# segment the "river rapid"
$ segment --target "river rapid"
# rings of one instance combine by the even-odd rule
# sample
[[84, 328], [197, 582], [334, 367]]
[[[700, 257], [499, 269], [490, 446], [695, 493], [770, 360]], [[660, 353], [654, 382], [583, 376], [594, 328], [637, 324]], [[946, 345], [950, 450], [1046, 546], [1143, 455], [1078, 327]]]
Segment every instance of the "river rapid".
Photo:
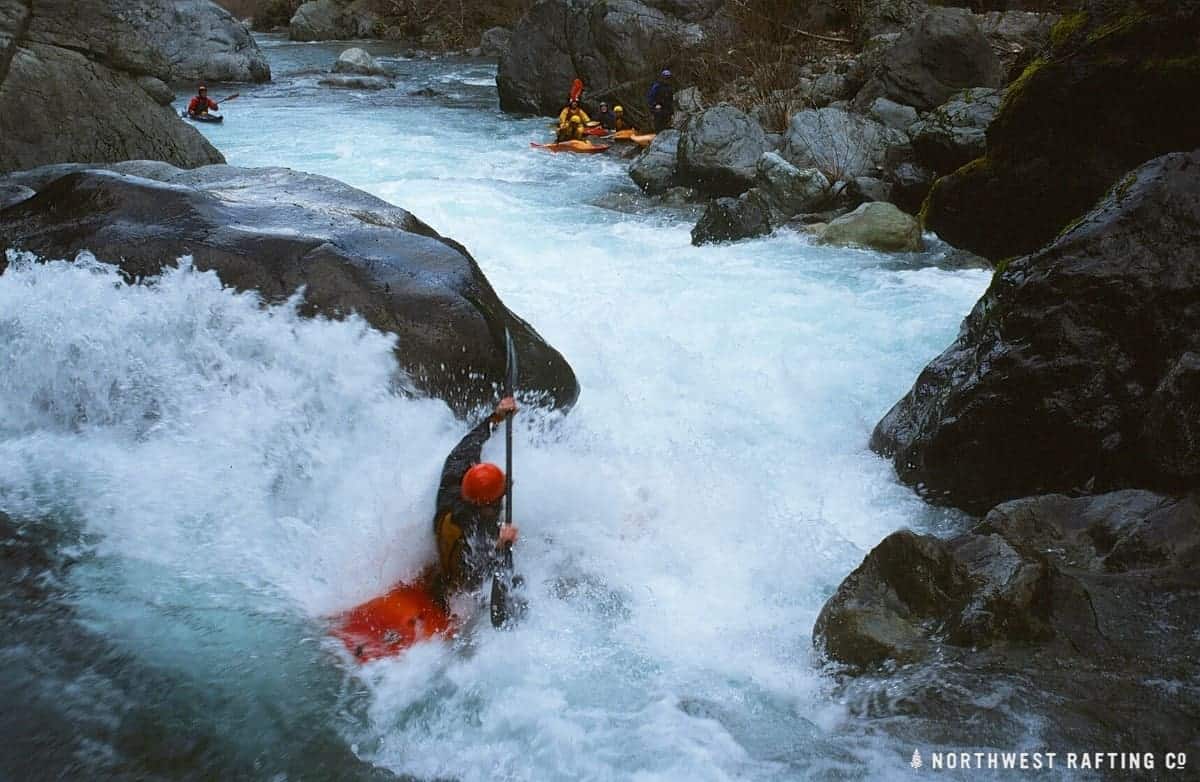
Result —
[[[134, 287], [101, 263], [16, 263], [0, 280], [0, 511], [5, 511], [0, 696], [28, 707], [0, 716], [0, 776], [295, 779], [678, 780], [892, 779], [907, 773], [913, 747], [848, 709], [812, 649], [811, 628], [825, 600], [872, 546], [898, 527], [943, 532], [962, 520], [922, 503], [866, 445], [872, 427], [954, 334], [990, 279], [985, 271], [941, 268], [939, 251], [909, 257], [821, 247], [793, 232], [725, 246], [691, 247], [686, 215], [645, 205], [618, 158], [546, 154], [528, 147], [550, 135], [546, 119], [517, 119], [498, 112], [492, 62], [458, 59], [406, 59], [382, 43], [367, 46], [397, 73], [397, 89], [370, 93], [329, 90], [316, 82], [344, 46], [262, 38], [276, 81], [240, 90], [222, 125], [201, 128], [234, 166], [287, 166], [335, 177], [403, 207], [470, 250], [502, 299], [565, 355], [583, 390], [569, 417], [528, 409], [517, 417], [514, 515], [523, 532], [516, 563], [529, 582], [530, 616], [512, 633], [477, 624], [454, 643], [425, 644], [401, 658], [358, 667], [326, 635], [328, 617], [414, 573], [433, 556], [430, 523], [435, 482], [443, 457], [467, 428], [442, 403], [391, 394], [392, 341], [354, 318], [338, 323], [297, 317], [291, 302], [265, 306], [186, 266]], [[499, 436], [484, 453], [504, 458]]]

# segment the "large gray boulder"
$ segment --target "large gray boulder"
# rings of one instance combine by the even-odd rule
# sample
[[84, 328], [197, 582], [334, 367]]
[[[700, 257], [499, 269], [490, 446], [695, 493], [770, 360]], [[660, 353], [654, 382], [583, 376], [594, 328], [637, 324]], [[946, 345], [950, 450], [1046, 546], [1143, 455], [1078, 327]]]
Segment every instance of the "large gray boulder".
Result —
[[775, 222], [780, 223], [799, 214], [817, 211], [824, 206], [831, 196], [831, 182], [816, 168], [799, 169], [775, 152], [767, 152], [761, 156], [756, 166], [756, 188], [771, 209]]
[[344, 73], [334, 73], [325, 75], [318, 80], [319, 85], [335, 88], [374, 91], [395, 88], [395, 82], [384, 76], [373, 76]]
[[753, 185], [759, 159], [766, 149], [766, 138], [761, 126], [740, 110], [728, 105], [720, 105], [703, 111], [693, 117], [681, 134], [678, 147], [678, 173], [682, 182], [708, 193], [735, 196], [747, 190]]
[[354, 74], [372, 76], [386, 76], [390, 72], [364, 49], [354, 47], [343, 51], [335, 62], [333, 68], [333, 73], [346, 74]]
[[1014, 10], [1010, 11], [994, 11], [976, 16], [980, 28], [999, 58], [1006, 73], [1006, 80], [1011, 82], [1048, 45], [1051, 30], [1061, 17], [1056, 14]]
[[782, 156], [798, 168], [817, 168], [832, 181], [849, 181], [861, 176], [876, 176], [884, 164], [889, 148], [907, 144], [907, 137], [901, 132], [887, 127], [866, 117], [833, 107], [798, 112], [792, 117], [781, 151]]
[[862, 88], [855, 103], [865, 109], [879, 96], [925, 111], [945, 103], [955, 92], [970, 87], [1002, 87], [1005, 75], [1003, 67], [980, 28], [973, 14], [963, 8], [936, 8], [926, 13], [917, 24], [902, 34], [881, 56], [873, 78]]
[[509, 47], [512, 39], [512, 31], [505, 27], [496, 26], [488, 29], [481, 34], [480, 49], [482, 55], [489, 57], [498, 57], [503, 55]]
[[822, 243], [840, 246], [856, 246], [887, 252], [918, 252], [924, 249], [919, 222], [913, 217], [892, 204], [884, 202], [868, 202], [862, 204], [853, 211], [831, 221], [818, 237]]
[[221, 155], [198, 131], [181, 121], [172, 109], [161, 104], [164, 94], [155, 88], [171, 77], [173, 65], [167, 54], [146, 40], [136, 14], [103, 0], [19, 0], [0, 0], [0, 104], [9, 109], [0, 113], [0, 173], [63, 161], [111, 162], [132, 158], [158, 158], [185, 167], [224, 161]]
[[501, 56], [496, 80], [502, 110], [547, 115], [557, 114], [565, 103], [572, 80], [579, 76], [587, 86], [585, 95], [621, 104], [639, 120], [645, 119], [645, 95], [649, 85], [662, 66], [662, 53], [680, 49], [703, 40], [721, 2], [685, 2], [678, 0], [545, 0], [534, 5], [515, 27], [508, 50]]
[[870, 447], [891, 458], [902, 481], [919, 487], [927, 498], [979, 513], [1001, 501], [1039, 493], [1091, 489], [1145, 488], [1174, 491], [1200, 487], [1200, 450], [1193, 437], [1200, 425], [1200, 411], [1188, 391], [1196, 387], [1195, 357], [1200, 345], [1200, 151], [1158, 157], [1122, 178], [1093, 210], [1040, 251], [1005, 263], [963, 324], [958, 339], [922, 371], [910, 392], [877, 424]]
[[304, 289], [302, 312], [339, 318], [355, 311], [376, 329], [397, 334], [396, 357], [416, 388], [442, 399], [460, 413], [493, 402], [505, 368], [503, 328], [510, 328], [519, 353], [522, 390], [544, 393], [548, 404], [570, 406], [579, 392], [571, 367], [528, 324], [505, 308], [465, 248], [441, 236], [408, 212], [332, 179], [279, 168], [253, 169], [211, 166], [187, 172], [161, 163], [139, 161], [105, 171], [67, 165], [13, 176], [0, 184], [32, 188], [37, 194], [0, 211], [0, 247], [26, 249], [45, 259], [71, 258], [87, 248], [99, 259], [119, 265], [130, 278], [152, 277], [182, 256], [191, 255], [198, 270], [214, 270], [225, 284], [237, 289], [258, 291], [266, 300], [280, 301]]
[[947, 174], [984, 155], [986, 151], [986, 131], [998, 112], [1003, 93], [998, 89], [978, 88], [964, 90], [956, 94], [946, 103], [932, 111], [911, 128], [912, 146], [918, 162], [940, 175]]
[[679, 130], [669, 129], [657, 134], [652, 142], [632, 163], [629, 170], [630, 176], [643, 191], [650, 195], [658, 195], [678, 185], [677, 167], [678, 163], [678, 146], [680, 138]]
[[124, 15], [138, 31], [145, 44], [162, 52], [170, 64], [170, 72], [164, 76], [167, 81], [190, 80], [208, 81], [259, 82], [269, 81], [271, 77], [270, 67], [246, 25], [210, 0], [136, 0], [134, 9], [123, 3]]
[[376, 18], [358, 2], [347, 6], [343, 5], [334, 0], [311, 0], [299, 6], [289, 23], [289, 39], [297, 41], [343, 40], [370, 36]]

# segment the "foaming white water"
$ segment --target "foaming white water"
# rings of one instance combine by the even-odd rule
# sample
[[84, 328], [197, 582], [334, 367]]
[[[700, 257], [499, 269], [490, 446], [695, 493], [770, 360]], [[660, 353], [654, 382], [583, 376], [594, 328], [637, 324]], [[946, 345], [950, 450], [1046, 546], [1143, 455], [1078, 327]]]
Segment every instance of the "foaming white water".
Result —
[[75, 263], [18, 263], [0, 278], [0, 332], [7, 350], [0, 359], [0, 507], [33, 515], [67, 507], [98, 535], [101, 552], [169, 569], [182, 581], [231, 581], [318, 616], [416, 571], [430, 556], [426, 519], [435, 458], [404, 458], [405, 443], [453, 442], [452, 417], [441, 403], [400, 399], [389, 391], [394, 379], [393, 339], [372, 331], [357, 317], [341, 322], [300, 318], [293, 302], [263, 309], [256, 296], [224, 290], [214, 273], [194, 273], [187, 262], [145, 285], [127, 285], [114, 268], [85, 256]]
[[[583, 390], [577, 409], [555, 425], [531, 411], [518, 417], [515, 513], [524, 533], [516, 561], [530, 583], [530, 617], [511, 634], [475, 626], [455, 645], [432, 644], [361, 670], [371, 692], [364, 723], [336, 723], [357, 754], [398, 772], [461, 779], [776, 779], [896, 768], [897, 749], [849, 730], [811, 656], [811, 627], [824, 600], [871, 546], [891, 530], [937, 519], [865, 445], [873, 425], [945, 343], [988, 280], [983, 272], [951, 272], [867, 252], [818, 248], [794, 233], [722, 247], [693, 248], [685, 224], [663, 213], [632, 216], [588, 205], [602, 194], [631, 188], [620, 161], [533, 152], [526, 143], [547, 133], [543, 120], [512, 121], [491, 109], [338, 94], [318, 102], [306, 77], [244, 94], [222, 127], [204, 128], [235, 165], [282, 164], [335, 176], [405, 207], [470, 249], [508, 306], [531, 322], [574, 365]], [[465, 428], [439, 403], [395, 396], [391, 342], [357, 321], [311, 321], [222, 288], [212, 275], [173, 270], [149, 286], [125, 286], [110, 268], [90, 263], [17, 267], [0, 278], [0, 363], [0, 507], [80, 517], [114, 567], [125, 571], [121, 601], [100, 593], [86, 602], [95, 621], [160, 605], [164, 588], [180, 603], [230, 602], [243, 615], [277, 612], [300, 617], [319, 639], [322, 617], [381, 589], [431, 559], [429, 518], [440, 461]], [[326, 666], [339, 665], [328, 642], [309, 644], [295, 633], [260, 637], [247, 624], [229, 640], [241, 655], [269, 654], [273, 643], [300, 646]], [[184, 658], [212, 654], [184, 634], [168, 651]], [[398, 77], [407, 88], [457, 72], [437, 69]], [[162, 654], [161, 643], [138, 636], [128, 642], [134, 655]], [[304, 63], [315, 62], [321, 49], [304, 47]], [[211, 664], [187, 675], [213, 677]], [[465, 91], [478, 74], [459, 74]], [[501, 457], [499, 437], [485, 454]]]

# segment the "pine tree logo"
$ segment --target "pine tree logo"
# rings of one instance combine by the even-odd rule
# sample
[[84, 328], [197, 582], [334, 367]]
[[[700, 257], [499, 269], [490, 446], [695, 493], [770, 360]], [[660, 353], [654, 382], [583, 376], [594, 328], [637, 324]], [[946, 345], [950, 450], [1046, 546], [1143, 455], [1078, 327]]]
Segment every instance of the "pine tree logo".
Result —
[[914, 749], [910, 764], [913, 769], [916, 770], [921, 768], [923, 764], [922, 758], [919, 749]]

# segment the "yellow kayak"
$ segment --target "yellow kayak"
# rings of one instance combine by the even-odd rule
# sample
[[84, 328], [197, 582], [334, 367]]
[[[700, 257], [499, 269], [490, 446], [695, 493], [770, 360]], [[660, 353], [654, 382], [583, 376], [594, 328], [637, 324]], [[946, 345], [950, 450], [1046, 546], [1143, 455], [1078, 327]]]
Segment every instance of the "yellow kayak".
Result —
[[656, 135], [655, 133], [647, 133], [649, 134], [631, 135], [628, 139], [642, 147], [647, 147], [655, 139]]
[[545, 144], [531, 142], [530, 147], [544, 149], [554, 152], [597, 153], [607, 151], [610, 145], [604, 144], [592, 144], [586, 141], [578, 140], [570, 140], [568, 141]]

